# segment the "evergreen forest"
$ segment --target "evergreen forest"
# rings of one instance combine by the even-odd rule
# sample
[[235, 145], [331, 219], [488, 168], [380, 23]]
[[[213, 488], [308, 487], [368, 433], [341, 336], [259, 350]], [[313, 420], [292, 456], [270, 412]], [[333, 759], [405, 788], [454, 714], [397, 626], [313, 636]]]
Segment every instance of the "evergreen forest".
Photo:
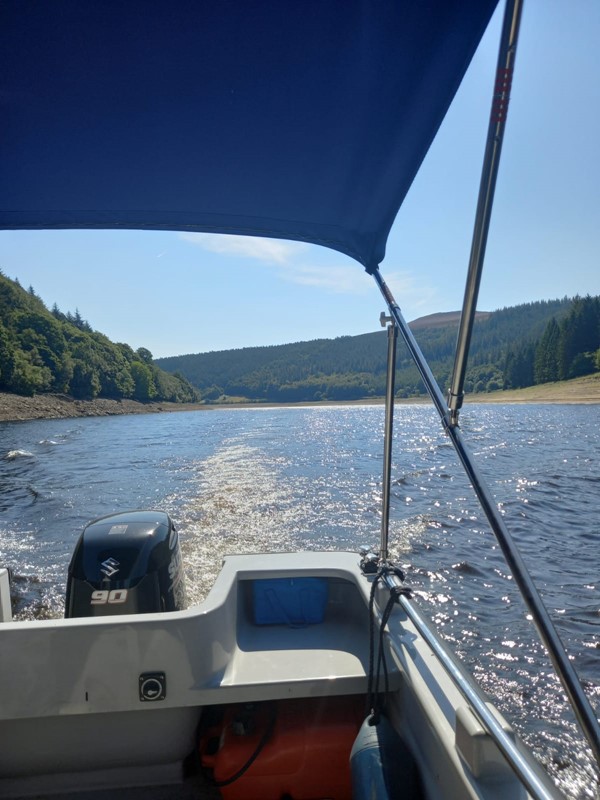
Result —
[[[112, 342], [83, 319], [78, 311], [63, 313], [55, 306], [49, 311], [32, 287], [26, 290], [0, 273], [0, 390], [25, 395], [56, 392], [82, 399], [103, 398], [182, 402], [300, 402], [361, 400], [384, 396], [387, 353], [386, 331], [265, 347], [254, 347], [157, 359], [144, 347], [134, 350], [127, 344]], [[476, 315], [465, 388], [468, 393], [489, 392], [569, 379], [600, 371], [600, 295], [535, 302]], [[443, 393], [450, 383], [459, 317], [457, 312], [427, 316], [410, 324]], [[401, 339], [398, 343], [396, 396], [407, 398], [424, 394], [424, 387]]]
[[[385, 396], [387, 334], [382, 330], [374, 333], [267, 347], [254, 347], [157, 359], [155, 363], [163, 369], [183, 374], [199, 390], [204, 402], [310, 402], [322, 400], [357, 400]], [[600, 297], [588, 296], [530, 303], [478, 315], [475, 323], [465, 387], [468, 393], [490, 392], [573, 378], [600, 370]], [[451, 377], [459, 314], [449, 313], [415, 321], [411, 326], [443, 393], [447, 390]], [[398, 340], [396, 391], [398, 397], [416, 397], [425, 393], [424, 387], [404, 345]]]
[[154, 363], [151, 352], [143, 347], [135, 351], [128, 344], [114, 343], [101, 333], [94, 331], [79, 313], [62, 313], [55, 305], [50, 312], [32, 288], [26, 291], [17, 283], [0, 274], [0, 391], [30, 396], [39, 393], [62, 393], [81, 399], [93, 399], [99, 397], [119, 399], [130, 398], [143, 402], [152, 401], [192, 402], [199, 400], [199, 393], [182, 375], [165, 372]]

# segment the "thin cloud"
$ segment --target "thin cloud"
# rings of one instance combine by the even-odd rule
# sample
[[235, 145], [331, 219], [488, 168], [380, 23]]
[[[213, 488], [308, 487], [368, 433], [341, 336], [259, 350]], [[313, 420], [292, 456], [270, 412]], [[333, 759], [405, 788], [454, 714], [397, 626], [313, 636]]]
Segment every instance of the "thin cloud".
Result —
[[[307, 263], [306, 258], [310, 245], [298, 242], [274, 239], [233, 235], [196, 233], [180, 233], [179, 237], [183, 240], [211, 252], [233, 257], [258, 260], [275, 270], [275, 275], [281, 280], [298, 285], [307, 286], [337, 294], [366, 295], [374, 285], [361, 266], [355, 263], [318, 265]], [[317, 248], [312, 249], [317, 252]]]
[[303, 264], [286, 265], [285, 270], [280, 270], [280, 276], [285, 280], [292, 283], [319, 288], [337, 294], [358, 294], [363, 295], [369, 292], [372, 285], [372, 280], [366, 274], [359, 264], [318, 266]]
[[215, 253], [259, 260], [267, 264], [286, 265], [308, 246], [304, 244], [283, 240], [258, 237], [221, 234], [195, 233], [180, 233], [180, 238], [206, 250]]

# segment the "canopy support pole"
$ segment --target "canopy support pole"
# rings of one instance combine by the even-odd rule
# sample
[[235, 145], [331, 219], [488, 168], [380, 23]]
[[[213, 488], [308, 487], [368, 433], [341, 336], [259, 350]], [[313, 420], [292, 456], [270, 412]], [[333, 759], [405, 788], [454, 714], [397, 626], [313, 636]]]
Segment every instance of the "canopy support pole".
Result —
[[499, 49], [495, 84], [480, 185], [467, 278], [459, 329], [451, 385], [448, 391], [448, 403], [451, 413], [451, 425], [457, 425], [459, 412], [464, 400], [464, 384], [468, 358], [489, 227], [507, 114], [523, 0], [507, 0]]
[[522, 558], [498, 510], [492, 494], [479, 472], [472, 455], [464, 441], [459, 427], [451, 423], [450, 413], [442, 393], [424, 357], [389, 288], [377, 268], [372, 274], [388, 306], [390, 315], [394, 320], [416, 366], [472, 486], [514, 578], [540, 637], [548, 652], [553, 665], [569, 699], [579, 723], [589, 742], [597, 762], [600, 767], [600, 728], [594, 712], [565, 651], [564, 647]]
[[388, 339], [387, 360], [386, 395], [385, 416], [384, 451], [381, 537], [380, 556], [381, 561], [387, 561], [388, 557], [389, 523], [391, 471], [393, 428], [395, 384], [397, 337], [398, 330], [393, 317], [387, 317], [383, 312], [380, 317], [381, 326], [387, 326]]
[[390, 313], [406, 345], [476, 494], [545, 647], [570, 701], [578, 721], [591, 746], [595, 759], [600, 767], [600, 727], [594, 711], [567, 656], [563, 645], [517, 548], [497, 509], [493, 496], [479, 472], [458, 426], [458, 414], [463, 402], [466, 367], [485, 252], [504, 130], [523, 0], [507, 0], [499, 52], [497, 74], [479, 195], [469, 268], [459, 331], [453, 375], [447, 403], [426, 361], [391, 292], [377, 269], [370, 270], [388, 306]]

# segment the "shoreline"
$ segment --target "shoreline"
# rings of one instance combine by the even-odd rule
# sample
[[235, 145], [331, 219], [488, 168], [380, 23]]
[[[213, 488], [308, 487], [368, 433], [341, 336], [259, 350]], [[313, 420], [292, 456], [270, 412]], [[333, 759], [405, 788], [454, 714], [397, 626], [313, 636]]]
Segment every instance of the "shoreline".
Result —
[[[384, 398], [369, 398], [351, 401], [325, 401], [282, 404], [278, 403], [180, 404], [169, 402], [143, 403], [129, 399], [117, 400], [99, 398], [92, 400], [78, 400], [61, 394], [42, 394], [30, 397], [0, 392], [0, 422], [14, 422], [39, 419], [72, 418], [191, 411], [204, 411], [229, 409], [362, 405], [379, 405], [384, 403]], [[559, 383], [543, 384], [523, 389], [500, 391], [484, 394], [469, 395], [465, 399], [465, 404], [483, 403], [600, 404], [600, 372], [595, 374]], [[395, 400], [398, 405], [430, 403], [429, 398], [424, 396]]]
[[145, 403], [128, 399], [119, 400], [102, 398], [91, 400], [78, 400], [62, 394], [41, 394], [30, 397], [0, 392], [0, 422], [14, 422], [41, 419], [59, 419], [137, 414], [144, 414], [191, 410], [205, 410], [210, 407], [199, 404], [180, 404], [169, 402]]

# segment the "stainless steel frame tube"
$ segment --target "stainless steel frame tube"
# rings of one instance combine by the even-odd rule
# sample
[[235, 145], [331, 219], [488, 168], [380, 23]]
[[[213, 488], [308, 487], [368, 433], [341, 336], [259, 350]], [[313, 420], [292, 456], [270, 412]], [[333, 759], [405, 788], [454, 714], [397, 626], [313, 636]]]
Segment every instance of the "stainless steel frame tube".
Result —
[[464, 441], [460, 429], [450, 423], [449, 412], [441, 391], [414, 337], [381, 274], [377, 269], [373, 275], [388, 305], [390, 314], [395, 320], [399, 331], [407, 346], [429, 394], [477, 496], [491, 528], [499, 543], [505, 558], [541, 639], [547, 649], [555, 669], [569, 698], [577, 719], [590, 744], [595, 758], [600, 767], [600, 727], [590, 703], [568, 658], [563, 645], [517, 548], [497, 509], [493, 496], [479, 472], [472, 455]]
[[386, 394], [384, 446], [383, 483], [380, 558], [386, 561], [388, 556], [388, 546], [390, 494], [394, 406], [397, 338], [397, 327], [393, 318], [389, 318], [392, 322], [387, 326], [388, 336]]
[[459, 329], [451, 384], [448, 394], [448, 403], [451, 413], [451, 424], [457, 425], [459, 411], [463, 402], [467, 362], [475, 316], [480, 283], [491, 216], [494, 195], [507, 114], [522, 6], [522, 0], [509, 0], [506, 7], [498, 57], [495, 86], [483, 164], [465, 292]]

